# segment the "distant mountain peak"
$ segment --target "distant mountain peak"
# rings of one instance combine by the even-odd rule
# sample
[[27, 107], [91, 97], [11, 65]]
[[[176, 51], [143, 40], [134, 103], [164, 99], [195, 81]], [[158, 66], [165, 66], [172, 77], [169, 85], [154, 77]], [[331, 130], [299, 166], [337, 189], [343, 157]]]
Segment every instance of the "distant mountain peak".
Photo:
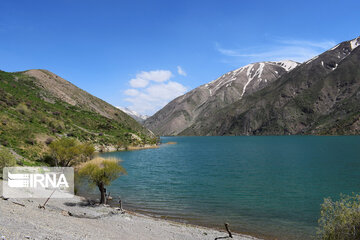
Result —
[[137, 112], [130, 109], [126, 107], [116, 107], [119, 109], [137, 121], [141, 123], [145, 121], [145, 120], [150, 117], [148, 115], [144, 115], [137, 113]]
[[[284, 73], [292, 70], [301, 64], [294, 61], [288, 60], [283, 60], [274, 62], [270, 61], [264, 62], [252, 63], [229, 72], [223, 75], [217, 79], [202, 86], [208, 89], [211, 96], [215, 94], [221, 88], [225, 85], [227, 87], [231, 87], [233, 82], [235, 81], [237, 82], [242, 81], [243, 86], [240, 99], [244, 95], [249, 88], [247, 87], [250, 85], [254, 85], [257, 89], [259, 85], [263, 85]], [[255, 79], [258, 84], [251, 84]], [[280, 68], [275, 69], [277, 67], [282, 67]], [[281, 68], [283, 69], [281, 72]], [[259, 83], [264, 82], [261, 84]]]

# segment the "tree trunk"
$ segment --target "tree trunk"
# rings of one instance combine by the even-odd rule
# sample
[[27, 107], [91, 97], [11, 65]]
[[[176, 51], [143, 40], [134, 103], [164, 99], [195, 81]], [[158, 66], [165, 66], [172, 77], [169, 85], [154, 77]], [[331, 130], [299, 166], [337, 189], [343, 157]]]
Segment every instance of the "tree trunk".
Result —
[[98, 186], [99, 190], [100, 190], [101, 196], [100, 204], [106, 204], [106, 192], [104, 186], [103, 182], [102, 184], [101, 182]]

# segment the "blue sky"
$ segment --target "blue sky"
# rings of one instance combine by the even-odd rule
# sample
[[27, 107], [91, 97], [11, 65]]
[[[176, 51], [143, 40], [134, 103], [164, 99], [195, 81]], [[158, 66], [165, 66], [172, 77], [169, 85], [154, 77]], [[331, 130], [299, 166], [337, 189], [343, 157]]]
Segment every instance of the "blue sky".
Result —
[[186, 0], [178, 1], [135, 0], [129, 1], [56, 0], [36, 1], [1, 0], [0, 5], [0, 69], [7, 71], [18, 71], [35, 68], [48, 69], [94, 95], [116, 106], [127, 106], [138, 112], [151, 115], [175, 97], [198, 86], [211, 81], [227, 72], [252, 62], [288, 59], [303, 61], [316, 55], [342, 41], [352, 39], [360, 35], [359, 27], [359, 17], [360, 1], [338, 1], [333, 0], [321, 1], [260, 1], [223, 0], [215, 1]]

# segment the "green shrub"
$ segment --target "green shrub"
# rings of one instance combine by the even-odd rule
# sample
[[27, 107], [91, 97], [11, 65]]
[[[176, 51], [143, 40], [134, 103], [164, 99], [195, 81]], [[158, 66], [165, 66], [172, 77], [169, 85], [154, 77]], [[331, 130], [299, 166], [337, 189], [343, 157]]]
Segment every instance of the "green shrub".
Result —
[[94, 145], [87, 143], [80, 143], [77, 139], [71, 138], [62, 138], [52, 142], [49, 146], [51, 150], [51, 155], [55, 161], [55, 165], [65, 167], [74, 166], [81, 162], [85, 162], [91, 158], [95, 150]]
[[119, 160], [115, 158], [110, 158], [104, 159], [106, 158], [97, 157], [92, 160], [82, 164], [78, 168], [78, 172], [79, 176], [85, 177], [89, 179], [90, 183], [97, 186], [101, 194], [101, 198], [100, 203], [102, 204], [106, 204], [106, 192], [105, 187], [122, 175], [127, 174], [126, 170], [119, 164]]
[[80, 150], [82, 155], [81, 156], [81, 162], [84, 162], [92, 158], [93, 155], [95, 151], [95, 147], [92, 144], [88, 143], [84, 143], [80, 145]]
[[16, 165], [16, 160], [14, 156], [13, 156], [9, 150], [3, 147], [0, 147], [0, 176], [2, 176], [2, 172], [4, 167], [11, 167]]
[[65, 130], [65, 124], [61, 121], [54, 119], [50, 119], [52, 120], [47, 120], [49, 121], [48, 123], [49, 127], [53, 129], [57, 132], [61, 132], [64, 128]]
[[354, 194], [350, 196], [346, 195], [341, 195], [340, 200], [333, 202], [330, 198], [326, 198], [321, 206], [321, 216], [319, 220], [319, 226], [318, 235], [319, 239], [326, 240], [351, 240], [360, 239], [360, 194]]
[[55, 160], [56, 166], [68, 167], [75, 164], [75, 160], [79, 157], [80, 153], [79, 146], [80, 143], [75, 139], [71, 138], [64, 138], [54, 141], [49, 145], [51, 150], [52, 155]]
[[30, 111], [27, 106], [23, 103], [20, 103], [16, 108], [17, 111], [24, 115], [26, 115], [30, 113]]

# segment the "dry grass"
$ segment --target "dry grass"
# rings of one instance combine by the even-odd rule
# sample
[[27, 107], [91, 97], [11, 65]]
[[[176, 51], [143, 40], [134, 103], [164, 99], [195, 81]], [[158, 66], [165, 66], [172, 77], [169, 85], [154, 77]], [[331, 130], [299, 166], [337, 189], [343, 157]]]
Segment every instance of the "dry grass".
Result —
[[123, 160], [114, 157], [106, 158], [100, 157], [96, 157], [91, 160], [86, 162], [81, 163], [75, 166], [75, 170], [78, 170], [90, 164], [93, 164], [102, 168], [103, 166], [104, 161], [118, 163], [122, 161]]

